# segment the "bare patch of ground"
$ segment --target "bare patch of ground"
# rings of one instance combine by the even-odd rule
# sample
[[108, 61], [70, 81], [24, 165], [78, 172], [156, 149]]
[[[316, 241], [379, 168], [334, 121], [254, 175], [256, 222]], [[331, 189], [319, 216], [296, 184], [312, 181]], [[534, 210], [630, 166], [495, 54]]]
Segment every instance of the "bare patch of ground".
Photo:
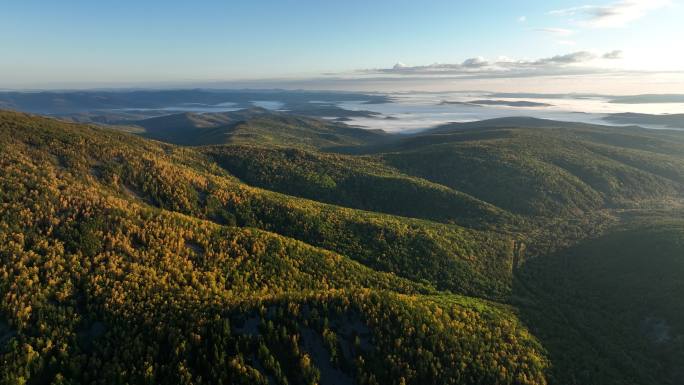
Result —
[[203, 247], [199, 244], [190, 240], [185, 240], [185, 247], [189, 249], [193, 252], [196, 257], [201, 257], [205, 255], [205, 251]]
[[135, 187], [127, 184], [123, 184], [122, 183], [121, 188], [126, 195], [134, 199], [148, 204], [153, 205], [153, 204], [152, 200], [144, 195], [144, 193]]

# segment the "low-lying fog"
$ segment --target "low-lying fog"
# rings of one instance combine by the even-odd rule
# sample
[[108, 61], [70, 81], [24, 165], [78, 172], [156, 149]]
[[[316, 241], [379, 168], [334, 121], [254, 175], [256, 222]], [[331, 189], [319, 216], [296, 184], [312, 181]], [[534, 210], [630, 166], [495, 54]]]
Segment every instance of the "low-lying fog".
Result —
[[[604, 119], [610, 114], [619, 113], [670, 114], [684, 112], [684, 103], [662, 103], [630, 104], [614, 103], [605, 97], [591, 97], [573, 96], [550, 98], [519, 97], [515, 98], [493, 96], [487, 93], [405, 93], [389, 94], [394, 102], [381, 104], [368, 104], [361, 102], [342, 102], [337, 105], [345, 109], [359, 111], [364, 110], [380, 113], [377, 117], [349, 117], [346, 123], [376, 129], [381, 129], [392, 132], [415, 131], [432, 127], [449, 122], [464, 122], [512, 116], [525, 116], [564, 121], [571, 121], [611, 125], [618, 125]], [[521, 104], [540, 105], [531, 107], [509, 106], [502, 102], [522, 102], [531, 102]], [[500, 105], [477, 105], [468, 102], [487, 102], [500, 103]], [[661, 125], [639, 124], [642, 126], [652, 128], [667, 128]]]

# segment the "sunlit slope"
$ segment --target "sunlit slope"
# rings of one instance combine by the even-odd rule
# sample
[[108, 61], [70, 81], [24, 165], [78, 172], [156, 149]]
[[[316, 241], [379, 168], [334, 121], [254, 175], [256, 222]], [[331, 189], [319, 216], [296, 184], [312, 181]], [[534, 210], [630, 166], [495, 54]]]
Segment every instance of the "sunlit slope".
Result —
[[0, 380], [9, 383], [270, 383], [491, 383], [544, 384], [547, 364], [543, 350], [507, 307], [482, 300], [435, 292], [434, 286], [495, 297], [506, 292], [510, 275], [508, 240], [480, 232], [340, 208], [247, 187], [194, 150], [165, 145], [121, 133], [3, 111], [0, 115], [0, 167], [0, 297]]
[[290, 237], [343, 254], [374, 268], [395, 273], [414, 280], [427, 280], [441, 288], [466, 293], [497, 297], [505, 294], [509, 288], [514, 242], [500, 235], [423, 221], [343, 208], [279, 194], [246, 186], [195, 150], [156, 143], [125, 134], [14, 114], [6, 114], [5, 123], [14, 148], [22, 146], [35, 157], [41, 157], [56, 164], [59, 169], [78, 179], [94, 183], [116, 195], [147, 203], [153, 206], [209, 220], [219, 224], [256, 227]]

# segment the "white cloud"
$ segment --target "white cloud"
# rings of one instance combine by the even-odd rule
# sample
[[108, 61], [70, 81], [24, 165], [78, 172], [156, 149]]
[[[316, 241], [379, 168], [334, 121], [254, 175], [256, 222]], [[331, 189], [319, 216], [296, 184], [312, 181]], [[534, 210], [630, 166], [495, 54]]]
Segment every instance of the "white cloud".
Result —
[[597, 56], [594, 53], [586, 51], [577, 51], [579, 52], [568, 53], [570, 54], [558, 55], [548, 58], [538, 59], [530, 64], [538, 65], [553, 64], [559, 65], [572, 64], [586, 62], [596, 59]]
[[569, 36], [575, 33], [573, 32], [575, 31], [571, 30], [562, 28], [536, 28], [535, 31], [547, 33], [559, 36]]
[[491, 61], [481, 57], [475, 57], [467, 59], [460, 63], [437, 63], [420, 66], [410, 66], [399, 63], [391, 68], [372, 69], [359, 71], [365, 74], [378, 74], [408, 76], [451, 76], [465, 78], [503, 78], [508, 77], [513, 78], [542, 76], [604, 73], [609, 70], [593, 66], [591, 62], [601, 59], [617, 59], [621, 57], [622, 52], [617, 50], [602, 54], [586, 51], [580, 51], [538, 59], [513, 59], [506, 57], [500, 57]]
[[612, 28], [624, 26], [631, 22], [641, 18], [650, 12], [672, 4], [672, 0], [623, 0], [607, 5], [586, 5], [575, 7], [551, 11], [550, 14], [569, 17], [575, 20], [579, 17], [580, 24], [595, 28]]
[[476, 57], [474, 58], [470, 58], [465, 60], [461, 65], [466, 68], [480, 68], [485, 67], [489, 65], [488, 61], [486, 60], [482, 57]]
[[608, 52], [603, 55], [602, 56], [603, 59], [622, 59], [623, 55], [623, 51], [619, 50], [613, 50], [615, 51]]
[[521, 23], [525, 23], [527, 21], [527, 17], [523, 15], [523, 16], [518, 17], [517, 21]]

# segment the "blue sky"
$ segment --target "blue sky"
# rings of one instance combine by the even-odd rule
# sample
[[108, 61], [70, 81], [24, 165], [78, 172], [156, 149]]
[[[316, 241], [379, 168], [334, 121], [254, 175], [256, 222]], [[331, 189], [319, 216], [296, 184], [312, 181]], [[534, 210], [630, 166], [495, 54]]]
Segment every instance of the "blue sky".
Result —
[[92, 87], [102, 85], [197, 84], [220, 81], [249, 82], [259, 78], [263, 85], [274, 79], [287, 79], [300, 87], [307, 78], [315, 89], [333, 82], [332, 88], [360, 88], [362, 83], [380, 87], [373, 79], [390, 78], [414, 88], [420, 79], [448, 78], [462, 80], [456, 87], [490, 86], [509, 74], [515, 79], [544, 77], [609, 75], [615, 80], [619, 71], [646, 71], [659, 82], [666, 83], [667, 71], [684, 70], [684, 55], [679, 47], [684, 37], [684, 7], [675, 0], [641, 0], [474, 1], [332, 1], [292, 0], [214, 1], [68, 1], [0, 0], [0, 88]]

